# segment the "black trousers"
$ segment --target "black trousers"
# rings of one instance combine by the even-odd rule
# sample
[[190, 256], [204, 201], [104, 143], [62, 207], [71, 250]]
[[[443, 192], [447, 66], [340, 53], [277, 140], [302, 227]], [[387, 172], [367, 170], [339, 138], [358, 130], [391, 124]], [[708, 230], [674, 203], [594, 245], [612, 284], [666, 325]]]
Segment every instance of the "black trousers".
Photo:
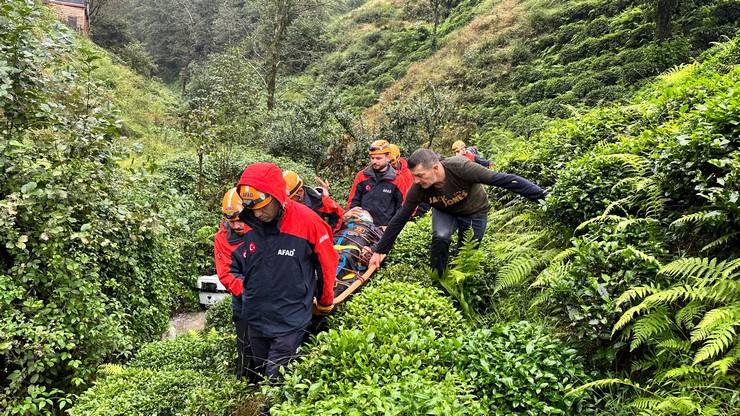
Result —
[[432, 240], [430, 250], [430, 259], [431, 267], [441, 275], [447, 266], [449, 259], [449, 250], [453, 234], [458, 231], [458, 239], [457, 248], [459, 249], [464, 241], [464, 235], [467, 230], [472, 228], [473, 234], [473, 239], [480, 243], [484, 236], [487, 223], [487, 214], [471, 217], [457, 216], [443, 212], [434, 208], [432, 210]]
[[253, 328], [248, 326], [247, 330], [248, 338], [250, 344], [255, 371], [265, 378], [272, 379], [278, 378], [280, 368], [288, 364], [290, 360], [296, 357], [297, 350], [303, 339], [306, 332], [305, 327], [285, 335], [271, 337], [263, 335]]
[[247, 331], [247, 323], [241, 319], [241, 314], [242, 302], [240, 297], [232, 296], [232, 321], [235, 327], [237, 348], [237, 357], [236, 374], [237, 380], [247, 376], [250, 383], [255, 383], [260, 380], [256, 375], [254, 363], [251, 357], [251, 351]]

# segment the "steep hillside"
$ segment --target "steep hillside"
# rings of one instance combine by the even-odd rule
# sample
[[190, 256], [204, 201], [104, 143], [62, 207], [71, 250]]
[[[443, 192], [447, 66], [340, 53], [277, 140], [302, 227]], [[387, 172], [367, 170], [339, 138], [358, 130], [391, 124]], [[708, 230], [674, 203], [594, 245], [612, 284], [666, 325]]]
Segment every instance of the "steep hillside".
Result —
[[[372, 136], [386, 136], [409, 146], [417, 146], [429, 133], [422, 124], [437, 123], [434, 134], [447, 141], [459, 138], [470, 138], [476, 142], [497, 142], [511, 133], [525, 137], [543, 128], [548, 120], [569, 116], [579, 109], [627, 100], [646, 81], [675, 65], [689, 62], [715, 41], [734, 37], [740, 11], [736, 3], [722, 0], [681, 2], [674, 12], [671, 36], [656, 42], [654, 4], [635, 0], [554, 2], [538, 0], [496, 0], [479, 2], [472, 0], [452, 4], [438, 31], [438, 51], [431, 48], [432, 26], [421, 6], [405, 2], [371, 1], [346, 15], [337, 29], [336, 50], [309, 69], [308, 74], [321, 80], [336, 91], [345, 109], [362, 110], [361, 129]], [[442, 114], [430, 118], [425, 112]]]

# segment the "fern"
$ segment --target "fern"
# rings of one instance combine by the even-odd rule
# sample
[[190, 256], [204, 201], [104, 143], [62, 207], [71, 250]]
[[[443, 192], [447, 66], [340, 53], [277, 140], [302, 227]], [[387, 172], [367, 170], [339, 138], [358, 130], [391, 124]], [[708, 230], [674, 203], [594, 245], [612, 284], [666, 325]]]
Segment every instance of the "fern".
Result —
[[680, 352], [689, 352], [692, 344], [688, 341], [683, 340], [674, 338], [672, 338], [659, 342], [657, 345], [658, 348], [665, 350]]
[[638, 155], [622, 153], [617, 154], [606, 154], [598, 156], [599, 159], [609, 159], [618, 161], [637, 175], [642, 176], [648, 173], [650, 166], [650, 162], [645, 158]]
[[658, 259], [640, 250], [633, 246], [629, 245], [626, 248], [618, 250], [610, 254], [610, 257], [614, 255], [625, 254], [630, 255], [637, 258], [646, 263], [652, 264], [662, 268], [662, 265]]
[[722, 236], [714, 240], [706, 245], [702, 247], [700, 251], [704, 252], [713, 250], [714, 249], [725, 245], [734, 238], [740, 235], [740, 232], [733, 232]]
[[630, 302], [638, 298], [643, 298], [651, 294], [655, 293], [658, 288], [654, 286], [648, 285], [645, 285], [632, 288], [623, 293], [615, 302], [615, 306], [619, 307], [620, 306], [628, 302]]
[[672, 227], [683, 227], [692, 224], [700, 225], [713, 221], [724, 222], [726, 219], [726, 214], [720, 211], [713, 210], [711, 211], [702, 211], [690, 214], [685, 215], [678, 219], [672, 222], [669, 226]]
[[675, 317], [676, 323], [686, 328], [691, 329], [694, 327], [693, 321], [699, 317], [704, 314], [706, 309], [704, 303], [697, 301], [691, 301], [677, 312]]
[[633, 351], [641, 345], [658, 334], [665, 332], [671, 327], [671, 322], [668, 316], [667, 310], [664, 308], [659, 308], [634, 323], [632, 330], [634, 338], [630, 346], [630, 350]]
[[713, 371], [715, 376], [719, 376], [727, 374], [731, 367], [740, 362], [740, 343], [735, 345], [733, 349], [725, 355], [725, 357], [714, 362], [708, 366], [709, 370]]
[[689, 365], [683, 365], [677, 368], [674, 368], [659, 374], [656, 376], [656, 380], [661, 381], [665, 381], [681, 379], [691, 376], [700, 375], [704, 374], [704, 371], [700, 368]]
[[535, 256], [521, 256], [502, 267], [498, 275], [498, 279], [495, 287], [495, 291], [499, 291], [508, 288], [522, 284], [535, 270], [550, 261], [556, 255], [561, 251], [559, 250], [550, 250], [543, 252], [537, 252]]
[[584, 229], [590, 225], [594, 223], [609, 222], [618, 222], [624, 220], [625, 218], [621, 216], [615, 215], [601, 215], [590, 219], [580, 224], [576, 227], [575, 231], [580, 231]]
[[629, 379], [609, 378], [611, 379], [602, 379], [593, 381], [582, 385], [578, 387], [567, 392], [565, 396], [574, 396], [582, 393], [587, 390], [596, 389], [601, 389], [606, 387], [610, 387], [616, 385], [624, 385], [637, 388], [641, 388], [638, 384]]

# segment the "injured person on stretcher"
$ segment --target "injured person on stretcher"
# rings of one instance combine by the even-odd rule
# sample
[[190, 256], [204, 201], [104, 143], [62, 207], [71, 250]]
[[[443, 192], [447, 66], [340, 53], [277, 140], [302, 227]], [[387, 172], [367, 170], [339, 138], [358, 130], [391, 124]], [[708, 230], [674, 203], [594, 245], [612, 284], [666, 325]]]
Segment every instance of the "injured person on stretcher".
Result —
[[363, 248], [371, 246], [379, 241], [384, 231], [379, 227], [374, 225], [372, 217], [367, 210], [359, 209], [346, 218], [343, 225], [334, 235], [334, 247], [340, 257], [337, 269], [334, 289], [335, 305], [341, 303], [361, 286], [374, 273], [375, 269], [368, 269], [369, 256], [363, 256]]

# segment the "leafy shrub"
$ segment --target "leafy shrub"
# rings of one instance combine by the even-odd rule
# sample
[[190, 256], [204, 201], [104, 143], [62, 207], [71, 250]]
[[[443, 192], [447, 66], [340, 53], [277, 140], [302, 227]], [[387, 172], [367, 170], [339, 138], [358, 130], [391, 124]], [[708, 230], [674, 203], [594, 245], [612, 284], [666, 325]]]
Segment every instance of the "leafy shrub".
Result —
[[372, 278], [374, 279], [400, 282], [413, 283], [426, 287], [430, 287], [435, 285], [424, 268], [412, 266], [407, 264], [398, 263], [389, 266], [385, 266]]
[[72, 394], [85, 387], [99, 365], [108, 360], [122, 359], [143, 343], [159, 337], [167, 325], [182, 259], [172, 213], [182, 208], [177, 201], [159, 205], [169, 196], [150, 175], [125, 173], [118, 166], [121, 156], [114, 145], [121, 137], [104, 89], [94, 75], [97, 57], [91, 50], [69, 40], [74, 36], [51, 16], [42, 15], [40, 4], [17, 0], [3, 3], [0, 14], [4, 26], [0, 30], [0, 70], [3, 74], [0, 95], [2, 140], [0, 146], [0, 258], [4, 267], [0, 273], [0, 361], [0, 406], [9, 414], [35, 414], [60, 411], [69, 404]]
[[233, 336], [212, 331], [205, 331], [201, 332], [192, 332], [185, 335], [181, 335], [173, 339], [153, 342], [143, 346], [129, 363], [129, 368], [150, 369], [161, 371], [187, 370], [199, 372], [208, 375], [217, 374], [231, 374], [236, 360], [235, 340]]
[[[311, 345], [307, 356], [291, 365], [285, 376], [284, 384], [268, 391], [274, 405], [270, 412], [276, 414], [306, 414], [317, 409], [331, 409], [337, 405], [342, 413], [362, 415], [390, 411], [412, 414], [443, 411], [453, 414], [469, 414], [463, 409], [477, 409], [477, 404], [460, 376], [450, 372], [451, 353], [459, 343], [453, 339], [443, 338], [418, 319], [407, 320], [400, 317], [375, 316], [370, 314], [363, 324], [362, 330], [343, 328], [319, 334]], [[391, 394], [390, 399], [377, 400], [382, 394]], [[356, 386], [368, 387], [349, 394]]]
[[431, 242], [431, 215], [426, 215], [414, 221], [407, 223], [400, 235], [398, 237], [391, 252], [384, 263], [384, 268], [396, 264], [404, 264], [416, 267], [428, 264], [428, 253]]
[[289, 402], [281, 403], [271, 408], [270, 414], [292, 416], [323, 414], [374, 415], [383, 414], [406, 415], [436, 414], [451, 415], [485, 415], [480, 405], [468, 391], [468, 386], [456, 375], [448, 374], [441, 381], [424, 378], [412, 373], [381, 384], [371, 381], [360, 380], [351, 384], [347, 384], [348, 389], [340, 393], [317, 396], [314, 401], [297, 403]]
[[451, 301], [435, 289], [423, 287], [413, 283], [396, 282], [391, 279], [385, 279], [373, 283], [371, 287], [364, 289], [360, 296], [355, 297], [335, 315], [330, 318], [330, 326], [334, 328], [348, 328], [363, 330], [374, 325], [380, 319], [387, 318], [394, 322], [417, 322], [423, 327], [441, 334], [451, 334], [462, 329], [464, 325], [460, 312], [455, 309]]
[[233, 317], [232, 302], [232, 298], [227, 298], [208, 308], [205, 318], [205, 328], [208, 330], [213, 329], [222, 334], [231, 334], [234, 330]]
[[455, 365], [458, 369], [474, 387], [473, 393], [481, 400], [482, 406], [493, 414], [525, 414], [529, 415], [552, 414], [588, 414], [593, 413], [577, 407], [574, 399], [565, 395], [570, 390], [588, 380], [576, 351], [546, 333], [543, 328], [525, 321], [495, 327], [491, 329], [479, 329], [466, 334], [455, 356]]
[[226, 416], [231, 414], [249, 400], [246, 383], [238, 382], [232, 376], [208, 375], [188, 370], [160, 371], [148, 369], [125, 369], [115, 366], [107, 366], [102, 369], [95, 386], [82, 395], [68, 414], [75, 416], [98, 415], [129, 415], [136, 414], [159, 415], [172, 414], [196, 416], [205, 414]]

